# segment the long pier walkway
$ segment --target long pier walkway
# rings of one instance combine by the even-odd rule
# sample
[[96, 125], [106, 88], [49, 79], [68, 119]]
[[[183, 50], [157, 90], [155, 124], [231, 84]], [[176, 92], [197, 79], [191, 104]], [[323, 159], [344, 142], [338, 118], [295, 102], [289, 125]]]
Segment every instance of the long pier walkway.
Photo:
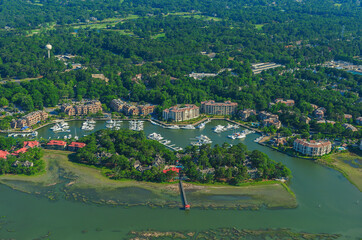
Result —
[[179, 183], [180, 193], [183, 206], [184, 210], [188, 210], [190, 209], [190, 205], [188, 204], [185, 192], [183, 186], [181, 176], [180, 174]]

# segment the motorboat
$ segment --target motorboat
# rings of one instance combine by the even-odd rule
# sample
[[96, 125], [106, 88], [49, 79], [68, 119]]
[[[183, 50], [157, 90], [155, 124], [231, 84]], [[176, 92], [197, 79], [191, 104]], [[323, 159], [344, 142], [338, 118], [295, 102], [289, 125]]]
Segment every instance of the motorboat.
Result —
[[215, 134], [216, 133], [220, 133], [227, 130], [226, 129], [225, 127], [221, 125], [217, 125], [214, 129]]
[[172, 125], [170, 126], [166, 127], [169, 129], [179, 129], [181, 128], [177, 125]]
[[154, 132], [150, 134], [149, 134], [147, 138], [150, 139], [159, 141], [163, 139], [163, 137], [161, 136], [162, 135], [155, 132]]
[[184, 129], [188, 129], [191, 130], [196, 128], [192, 125], [187, 125], [180, 128]]
[[238, 132], [234, 133], [230, 135], [228, 135], [229, 138], [234, 139], [241, 139], [246, 137], [245, 133], [241, 132]]
[[199, 124], [196, 128], [198, 129], [202, 129], [205, 128], [206, 124], [204, 121], [203, 123]]

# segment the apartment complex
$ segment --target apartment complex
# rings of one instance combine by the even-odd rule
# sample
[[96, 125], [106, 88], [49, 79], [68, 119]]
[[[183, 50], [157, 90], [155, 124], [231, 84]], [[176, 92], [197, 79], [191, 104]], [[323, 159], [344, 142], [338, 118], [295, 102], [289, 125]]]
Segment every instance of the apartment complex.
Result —
[[110, 104], [110, 106], [114, 111], [118, 112], [122, 112], [126, 115], [133, 116], [145, 116], [153, 113], [155, 109], [155, 105], [147, 104], [143, 105], [131, 104], [124, 102], [119, 99], [113, 99]]
[[358, 131], [358, 129], [352, 125], [347, 123], [344, 123], [342, 126], [346, 129], [350, 130], [354, 132]]
[[200, 111], [198, 106], [191, 104], [187, 104], [185, 105], [177, 105], [163, 111], [163, 117], [165, 120], [169, 120], [169, 119], [177, 122], [182, 121], [184, 121], [199, 117]]
[[240, 110], [239, 114], [241, 117], [243, 121], [247, 121], [247, 120], [250, 116], [254, 115], [256, 116], [257, 114], [256, 110], [250, 109], [246, 109], [241, 111]]
[[322, 107], [317, 108], [314, 112], [314, 115], [319, 119], [323, 119], [325, 115], [326, 111], [326, 109]]
[[215, 100], [211, 100], [207, 101], [201, 102], [201, 112], [206, 114], [217, 115], [231, 115], [235, 113], [237, 109], [238, 104], [234, 102], [228, 101], [223, 102], [225, 103], [217, 102], [213, 101]]
[[318, 140], [320, 141], [313, 141], [315, 140], [308, 141], [305, 139], [296, 139], [294, 142], [294, 150], [301, 153], [305, 155], [314, 156], [321, 156], [327, 154], [331, 151], [332, 145], [330, 141], [324, 141]]
[[279, 116], [275, 114], [270, 113], [265, 111], [261, 111], [258, 116], [261, 121], [263, 125], [264, 126], [268, 127], [271, 126], [275, 126], [277, 130], [278, 129], [282, 126], [280, 119], [279, 121]]
[[68, 115], [69, 116], [82, 116], [90, 114], [94, 114], [100, 112], [102, 112], [102, 109], [101, 102], [97, 100], [93, 100], [91, 101], [87, 101], [83, 103], [67, 104], [63, 104], [61, 107], [61, 111]]
[[126, 103], [122, 101], [119, 99], [113, 99], [110, 104], [111, 109], [115, 111], [116, 112], [120, 112], [122, 111], [124, 106]]
[[32, 112], [22, 117], [16, 121], [14, 119], [11, 123], [11, 127], [14, 128], [22, 128], [26, 126], [30, 127], [31, 126], [39, 122], [44, 121], [48, 118], [48, 113], [43, 111], [34, 111], [36, 112]]
[[358, 125], [362, 125], [362, 117], [358, 117], [356, 120], [356, 122]]
[[279, 103], [285, 104], [287, 106], [294, 106], [295, 102], [295, 101], [291, 99], [285, 100], [281, 98], [279, 98], [274, 101], [276, 104]]

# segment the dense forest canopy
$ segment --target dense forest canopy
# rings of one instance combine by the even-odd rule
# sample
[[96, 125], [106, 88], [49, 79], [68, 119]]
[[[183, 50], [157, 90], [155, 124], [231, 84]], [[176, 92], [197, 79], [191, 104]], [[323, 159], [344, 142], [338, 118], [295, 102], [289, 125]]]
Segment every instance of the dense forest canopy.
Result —
[[[198, 104], [202, 101], [212, 99], [217, 101], [232, 100], [239, 104], [239, 109], [252, 108], [276, 112], [280, 109], [269, 109], [268, 103], [277, 98], [293, 99], [297, 104], [290, 110], [296, 113], [294, 117], [281, 116], [288, 126], [305, 129], [299, 118], [312, 112], [310, 104], [315, 104], [327, 109], [327, 117], [332, 120], [340, 120], [344, 113], [352, 114], [354, 119], [360, 116], [362, 104], [358, 97], [362, 94], [362, 77], [341, 70], [325, 68], [319, 65], [334, 59], [347, 60], [357, 64], [361, 64], [361, 9], [359, 1], [268, 1], [229, 1], [213, 0], [191, 1], [187, 0], [175, 1], [156, 0], [146, 1], [74, 1], [4, 1], [0, 1], [0, 59], [0, 85], [1, 103], [27, 111], [56, 106], [63, 101], [70, 99], [80, 100], [84, 98], [101, 100], [107, 110], [112, 99], [117, 98], [137, 102], [148, 102], [159, 105], [157, 112], [176, 104], [193, 103]], [[251, 64], [260, 62], [276, 62], [286, 67], [265, 71], [258, 75], [253, 74]], [[200, 80], [189, 77], [191, 72], [214, 73], [218, 75]], [[64, 62], [53, 56], [72, 53], [76, 57]], [[12, 118], [8, 116], [0, 122], [0, 129], [7, 129]], [[90, 76], [95, 73], [102, 73], [109, 79], [108, 83]], [[50, 60], [44, 47], [48, 42], [53, 45]], [[72, 70], [72, 64], [82, 64], [82, 70]], [[5, 82], [13, 78], [25, 80], [20, 82]], [[40, 78], [31, 81], [27, 78]]]

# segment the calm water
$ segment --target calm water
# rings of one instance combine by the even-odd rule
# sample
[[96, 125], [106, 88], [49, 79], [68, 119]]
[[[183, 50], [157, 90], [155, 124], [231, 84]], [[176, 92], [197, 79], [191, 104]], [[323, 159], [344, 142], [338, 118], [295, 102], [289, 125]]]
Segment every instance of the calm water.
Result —
[[[257, 149], [266, 153], [273, 159], [284, 163], [292, 170], [293, 176], [291, 183], [291, 188], [296, 194], [299, 206], [295, 209], [277, 210], [244, 211], [230, 210], [203, 210], [193, 209], [189, 212], [185, 212], [178, 209], [166, 209], [142, 207], [134, 207], [128, 208], [103, 206], [60, 200], [55, 202], [9, 189], [9, 188], [0, 184], [0, 216], [7, 216], [0, 221], [7, 221], [0, 230], [0, 238], [33, 239], [43, 236], [51, 231], [51, 239], [119, 239], [132, 230], [145, 230], [149, 229], [162, 230], [203, 230], [222, 227], [236, 227], [242, 229], [280, 228], [290, 228], [294, 230], [319, 233], [341, 233], [348, 239], [355, 239], [362, 236], [362, 193], [338, 172], [315, 164], [311, 161], [289, 157], [253, 142], [258, 135], [253, 133], [243, 140], [229, 140], [226, 136], [231, 132], [226, 132], [219, 134], [213, 133], [211, 129], [219, 123], [226, 125], [225, 121], [214, 121], [206, 125], [205, 130], [171, 130], [145, 123], [145, 133], [158, 132], [178, 146], [185, 147], [190, 143], [190, 139], [203, 134], [209, 136], [215, 143], [220, 144], [226, 141], [232, 143], [242, 142], [246, 144], [249, 150]], [[56, 135], [49, 130], [50, 126], [39, 131], [39, 135], [46, 138], [50, 136], [62, 138], [65, 133]], [[78, 136], [82, 136], [87, 133], [80, 130], [81, 122], [70, 122], [72, 136], [76, 127]], [[105, 122], [98, 122], [96, 130], [104, 128]], [[124, 127], [128, 127], [128, 122], [123, 122]]]

